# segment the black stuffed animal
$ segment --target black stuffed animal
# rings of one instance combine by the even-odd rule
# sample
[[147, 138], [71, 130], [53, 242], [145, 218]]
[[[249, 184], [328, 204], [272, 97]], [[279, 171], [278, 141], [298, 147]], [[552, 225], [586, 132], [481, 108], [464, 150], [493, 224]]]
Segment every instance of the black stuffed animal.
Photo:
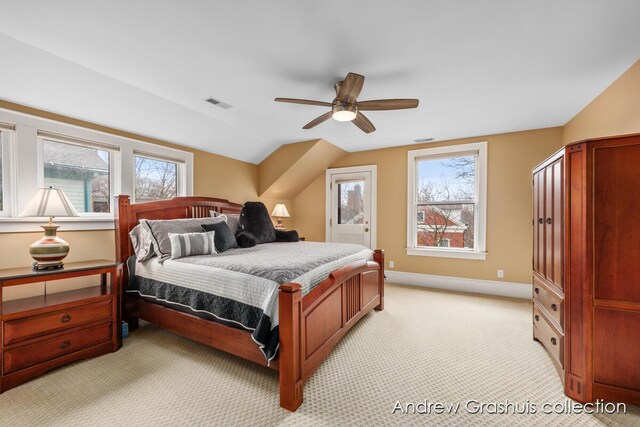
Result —
[[246, 202], [243, 207], [240, 217], [240, 230], [236, 236], [239, 247], [250, 247], [256, 244], [275, 242], [297, 242], [299, 238], [297, 231], [293, 230], [289, 231], [280, 230], [276, 230], [272, 222], [266, 207], [262, 202]]

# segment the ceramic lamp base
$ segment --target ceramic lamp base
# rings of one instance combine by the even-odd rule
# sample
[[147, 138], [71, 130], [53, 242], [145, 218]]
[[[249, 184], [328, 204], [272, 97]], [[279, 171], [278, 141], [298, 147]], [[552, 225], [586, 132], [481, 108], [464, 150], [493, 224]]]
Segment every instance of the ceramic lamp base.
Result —
[[30, 254], [35, 261], [33, 264], [33, 269], [54, 269], [63, 267], [63, 260], [69, 252], [69, 247], [68, 243], [56, 235], [57, 225], [51, 223], [46, 225], [41, 226], [45, 231], [45, 235], [30, 246]]

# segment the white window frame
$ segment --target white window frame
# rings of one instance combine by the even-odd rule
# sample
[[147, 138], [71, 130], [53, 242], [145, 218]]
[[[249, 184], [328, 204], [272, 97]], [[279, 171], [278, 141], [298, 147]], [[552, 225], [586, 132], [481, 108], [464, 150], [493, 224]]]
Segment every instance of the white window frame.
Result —
[[[51, 135], [60, 135], [61, 142], [74, 141], [85, 142], [101, 147], [111, 147], [110, 164], [112, 185], [111, 196], [126, 194], [133, 196], [134, 184], [134, 151], [174, 161], [181, 161], [184, 166], [179, 169], [181, 183], [177, 190], [179, 196], [189, 196], [193, 194], [193, 153], [157, 144], [150, 143], [109, 133], [68, 124], [6, 109], [0, 109], [0, 123], [8, 123], [15, 128], [10, 146], [11, 159], [7, 169], [10, 176], [8, 182], [8, 196], [11, 208], [7, 216], [0, 215], [0, 234], [4, 232], [41, 232], [40, 226], [46, 218], [19, 217], [44, 180], [43, 155], [43, 139], [53, 139]], [[56, 218], [56, 223], [60, 224], [62, 231], [87, 230], [109, 230], [114, 228], [115, 203], [112, 196], [111, 213], [88, 213], [80, 217], [68, 218]]]
[[177, 172], [176, 181], [176, 189], [177, 197], [186, 193], [186, 179], [184, 179], [186, 175], [186, 165], [183, 159], [173, 158], [161, 156], [155, 154], [134, 150], [133, 155], [133, 168], [132, 172], [133, 186], [133, 190], [131, 196], [132, 203], [135, 203], [135, 158], [140, 157], [167, 162], [174, 163], [177, 165], [176, 174]]
[[45, 141], [49, 141], [78, 146], [80, 147], [97, 149], [109, 152], [109, 180], [110, 190], [109, 213], [83, 212], [79, 212], [80, 218], [89, 218], [96, 219], [113, 220], [115, 207], [114, 198], [115, 195], [114, 190], [120, 188], [120, 177], [118, 172], [120, 171], [120, 164], [119, 147], [93, 143], [91, 140], [86, 142], [60, 136], [49, 135], [45, 136], [38, 135], [38, 187], [44, 187], [44, 145]]
[[14, 136], [15, 132], [10, 126], [0, 126], [0, 145], [2, 149], [2, 157], [0, 160], [2, 163], [2, 187], [1, 189], [3, 197], [3, 207], [0, 211], [0, 218], [5, 218], [13, 216], [15, 201], [15, 192], [13, 189], [15, 181], [15, 177], [13, 176], [15, 160]]
[[[408, 151], [407, 241], [406, 251], [407, 255], [424, 256], [478, 260], [486, 260], [486, 220], [487, 198], [487, 141], [413, 150]], [[425, 158], [432, 157], [454, 156], [471, 152], [477, 152], [476, 172], [475, 205], [474, 213], [475, 217], [474, 224], [474, 249], [458, 248], [431, 247], [427, 248], [417, 246], [417, 204], [416, 192], [418, 181], [416, 162]]]

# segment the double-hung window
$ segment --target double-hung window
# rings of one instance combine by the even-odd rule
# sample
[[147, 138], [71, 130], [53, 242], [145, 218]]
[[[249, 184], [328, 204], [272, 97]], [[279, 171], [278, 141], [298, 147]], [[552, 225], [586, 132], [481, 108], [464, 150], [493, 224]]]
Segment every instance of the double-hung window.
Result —
[[486, 186], [487, 146], [486, 142], [413, 150], [408, 152], [408, 200], [407, 251], [408, 255], [418, 255], [474, 259], [485, 259], [486, 211]]

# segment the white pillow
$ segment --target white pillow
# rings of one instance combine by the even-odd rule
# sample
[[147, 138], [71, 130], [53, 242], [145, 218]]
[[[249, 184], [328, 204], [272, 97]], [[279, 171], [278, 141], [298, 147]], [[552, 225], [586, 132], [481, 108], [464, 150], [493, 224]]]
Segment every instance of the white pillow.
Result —
[[215, 231], [208, 232], [188, 233], [181, 234], [173, 233], [168, 233], [168, 236], [171, 243], [171, 253], [170, 258], [174, 259], [191, 256], [200, 255], [208, 255], [217, 253], [215, 246]]

